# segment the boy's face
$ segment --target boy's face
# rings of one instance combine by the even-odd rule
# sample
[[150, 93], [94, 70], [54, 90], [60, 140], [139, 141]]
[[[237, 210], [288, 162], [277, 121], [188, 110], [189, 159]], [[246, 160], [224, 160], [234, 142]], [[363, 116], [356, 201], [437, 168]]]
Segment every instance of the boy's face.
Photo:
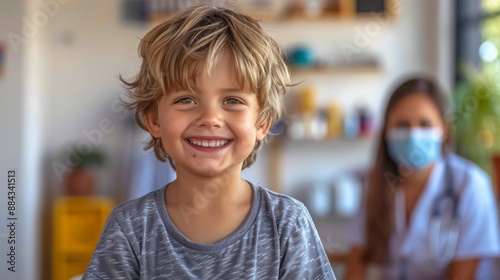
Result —
[[232, 61], [227, 55], [223, 55], [213, 69], [210, 76], [206, 73], [198, 73], [194, 94], [188, 90], [181, 90], [164, 95], [158, 103], [157, 113], [145, 117], [150, 133], [157, 138], [161, 138], [163, 146], [168, 155], [175, 161], [177, 174], [188, 173], [211, 177], [231, 172], [240, 172], [243, 162], [253, 150], [256, 140], [263, 140], [270, 126], [270, 121], [263, 124], [257, 124], [259, 109], [257, 98], [255, 94], [240, 89], [232, 65]]

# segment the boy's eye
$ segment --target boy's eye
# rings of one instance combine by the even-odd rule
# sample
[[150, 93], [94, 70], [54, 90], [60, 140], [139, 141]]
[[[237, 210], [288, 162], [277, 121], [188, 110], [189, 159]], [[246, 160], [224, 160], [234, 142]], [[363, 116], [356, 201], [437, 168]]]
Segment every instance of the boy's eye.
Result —
[[237, 98], [231, 98], [233, 97], [229, 98], [228, 98], [224, 100], [224, 104], [243, 104], [245, 103], [241, 100]]
[[194, 104], [195, 102], [192, 98], [188, 97], [182, 97], [177, 99], [173, 102], [176, 104]]

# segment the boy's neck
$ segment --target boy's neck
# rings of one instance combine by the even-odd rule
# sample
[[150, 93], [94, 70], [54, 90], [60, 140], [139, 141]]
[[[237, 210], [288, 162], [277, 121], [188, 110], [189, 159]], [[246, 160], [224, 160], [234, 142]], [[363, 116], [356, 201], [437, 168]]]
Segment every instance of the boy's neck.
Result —
[[165, 200], [166, 202], [166, 209], [175, 227], [188, 239], [194, 242], [205, 243], [214, 243], [224, 239], [240, 227], [248, 216], [251, 210], [253, 199], [253, 191], [249, 183], [244, 180], [240, 177], [240, 172], [231, 176], [227, 175], [214, 178], [202, 178], [190, 175], [189, 177], [182, 176], [182, 172], [177, 174], [178, 178], [167, 187]]
[[211, 177], [191, 176], [186, 176], [181, 173], [177, 173], [177, 179], [170, 184], [168, 188], [168, 193], [172, 196], [166, 198], [167, 203], [172, 202], [176, 204], [184, 204], [190, 206], [196, 207], [210, 208], [222, 206], [226, 204], [230, 204], [237, 203], [248, 198], [248, 192], [250, 188], [249, 183], [241, 178], [240, 174], [227, 174], [223, 176]]

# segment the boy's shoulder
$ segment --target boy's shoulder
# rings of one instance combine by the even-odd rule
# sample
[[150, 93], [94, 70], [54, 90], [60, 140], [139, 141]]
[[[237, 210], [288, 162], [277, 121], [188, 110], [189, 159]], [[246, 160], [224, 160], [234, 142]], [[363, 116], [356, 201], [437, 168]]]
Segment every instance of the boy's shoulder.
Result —
[[307, 209], [302, 202], [288, 195], [280, 193], [273, 191], [261, 186], [256, 186], [260, 189], [262, 202], [266, 205], [274, 216], [285, 218], [288, 220], [292, 219], [296, 219], [300, 215], [308, 215]]
[[300, 209], [305, 206], [304, 205], [303, 203], [296, 199], [288, 195], [274, 191], [259, 185], [257, 185], [257, 186], [263, 194], [263, 197], [270, 202], [275, 204], [284, 205], [294, 208]]
[[113, 214], [121, 220], [126, 220], [135, 219], [140, 216], [142, 217], [147, 216], [152, 213], [157, 211], [157, 196], [162, 194], [160, 193], [165, 189], [162, 187], [138, 198], [127, 201], [120, 204], [116, 206], [113, 210]]

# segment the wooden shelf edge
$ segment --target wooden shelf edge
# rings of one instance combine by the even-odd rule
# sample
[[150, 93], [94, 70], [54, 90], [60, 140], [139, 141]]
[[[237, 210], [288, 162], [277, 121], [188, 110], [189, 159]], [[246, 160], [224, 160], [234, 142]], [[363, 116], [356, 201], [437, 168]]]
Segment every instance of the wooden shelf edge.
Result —
[[285, 136], [276, 136], [269, 139], [268, 144], [271, 148], [280, 147], [284, 145], [291, 144], [319, 144], [323, 143], [325, 144], [330, 143], [334, 144], [349, 143], [353, 144], [358, 143], [369, 143], [376, 140], [376, 138], [373, 134], [373, 136], [363, 136], [356, 138], [352, 138], [354, 139], [340, 137], [336, 138], [311, 139], [310, 138], [298, 139], [290, 139]]
[[318, 67], [297, 67], [293, 66], [289, 67], [291, 75], [317, 75], [340, 74], [378, 74], [383, 72], [383, 68], [378, 65], [344, 65], [342, 66]]
[[353, 18], [351, 17], [347, 17], [339, 13], [333, 13], [314, 15], [305, 14], [297, 15], [288, 15], [279, 13], [267, 12], [250, 12], [246, 14], [254, 18], [259, 21], [270, 22], [284, 23], [293, 22], [323, 22], [340, 21]]
[[[373, 14], [367, 13], [352, 14], [348, 13], [332, 13], [316, 15], [310, 15], [306, 14], [302, 15], [288, 15], [274, 12], [260, 11], [255, 11], [253, 12], [242, 12], [245, 14], [250, 16], [259, 21], [270, 23], [303, 23], [312, 22], [310, 23], [319, 22], [345, 22], [368, 19], [373, 20]], [[169, 12], [165, 13], [155, 13], [149, 16], [148, 22], [154, 25], [160, 24], [176, 13], [174, 12]], [[377, 15], [388, 21], [393, 18], [386, 19], [385, 13], [378, 13]]]

